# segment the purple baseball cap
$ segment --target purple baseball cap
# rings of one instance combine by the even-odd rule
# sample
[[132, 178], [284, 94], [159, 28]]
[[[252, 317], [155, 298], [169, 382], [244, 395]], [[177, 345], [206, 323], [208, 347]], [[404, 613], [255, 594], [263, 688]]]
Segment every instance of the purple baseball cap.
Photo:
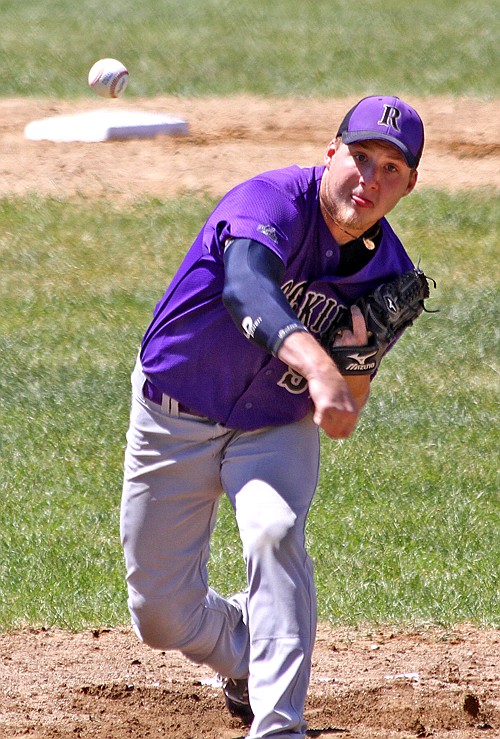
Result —
[[342, 137], [342, 141], [346, 144], [370, 140], [380, 140], [388, 142], [398, 148], [403, 155], [409, 167], [416, 168], [420, 160], [424, 144], [424, 129], [422, 121], [417, 112], [410, 106], [397, 97], [383, 96], [370, 96], [362, 99], [347, 113], [339, 128], [337, 135]]

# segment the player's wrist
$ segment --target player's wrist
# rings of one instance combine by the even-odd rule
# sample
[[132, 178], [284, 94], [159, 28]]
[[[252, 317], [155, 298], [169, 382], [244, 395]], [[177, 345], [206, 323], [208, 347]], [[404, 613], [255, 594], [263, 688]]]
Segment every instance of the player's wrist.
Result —
[[308, 381], [315, 379], [320, 379], [334, 375], [340, 375], [333, 361], [326, 352], [309, 332], [303, 331], [298, 331], [288, 335], [284, 340], [278, 350], [277, 357], [286, 364], [290, 366]]

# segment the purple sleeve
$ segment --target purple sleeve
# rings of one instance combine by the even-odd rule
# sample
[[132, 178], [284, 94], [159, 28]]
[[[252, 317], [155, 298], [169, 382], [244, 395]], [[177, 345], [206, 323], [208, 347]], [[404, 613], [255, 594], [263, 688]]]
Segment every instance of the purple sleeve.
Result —
[[[286, 265], [291, 249], [301, 240], [304, 230], [303, 219], [293, 200], [284, 192], [270, 182], [256, 178], [237, 187], [228, 193], [215, 209], [207, 222], [206, 234], [214, 247], [214, 234], [216, 246], [222, 253], [226, 240], [233, 238], [247, 238], [263, 244], [272, 250]], [[205, 237], [205, 244], [209, 247]]]

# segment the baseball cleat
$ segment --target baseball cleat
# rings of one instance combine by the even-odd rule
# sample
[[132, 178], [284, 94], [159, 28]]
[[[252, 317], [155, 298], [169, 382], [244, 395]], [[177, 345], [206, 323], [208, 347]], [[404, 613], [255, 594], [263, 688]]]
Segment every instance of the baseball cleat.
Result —
[[245, 725], [249, 725], [253, 722], [254, 715], [249, 702], [248, 685], [248, 680], [245, 678], [241, 679], [225, 678], [221, 678], [223, 692], [227, 709], [233, 717], [240, 719]]

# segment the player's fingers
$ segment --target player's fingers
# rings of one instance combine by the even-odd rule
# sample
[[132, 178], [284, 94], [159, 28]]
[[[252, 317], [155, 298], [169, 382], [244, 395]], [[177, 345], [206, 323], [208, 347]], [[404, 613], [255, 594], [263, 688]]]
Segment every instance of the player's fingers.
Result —
[[353, 331], [352, 331], [356, 344], [362, 346], [368, 343], [368, 337], [366, 325], [364, 317], [358, 306], [354, 305], [351, 308]]
[[314, 422], [331, 438], [348, 438], [354, 430], [358, 416], [357, 410], [323, 414], [319, 412], [314, 413]]
[[351, 392], [346, 384], [344, 379], [338, 387], [334, 397], [320, 397], [315, 404], [314, 422], [320, 427], [332, 438], [346, 438], [351, 434], [355, 427], [359, 411]]

